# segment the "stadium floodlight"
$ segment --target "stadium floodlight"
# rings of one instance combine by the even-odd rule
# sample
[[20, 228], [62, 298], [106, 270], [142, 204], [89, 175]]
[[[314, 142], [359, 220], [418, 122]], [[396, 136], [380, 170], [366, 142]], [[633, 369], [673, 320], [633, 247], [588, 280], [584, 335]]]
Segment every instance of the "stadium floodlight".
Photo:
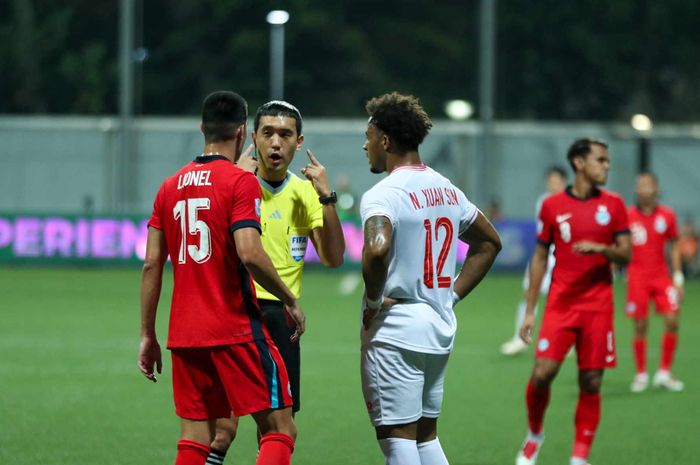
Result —
[[289, 19], [289, 13], [284, 10], [272, 10], [267, 14], [266, 20], [269, 24], [274, 25], [283, 25], [287, 23]]
[[642, 132], [646, 132], [651, 130], [653, 126], [651, 119], [647, 115], [643, 114], [634, 114], [631, 118], [630, 123], [633, 129]]
[[288, 21], [290, 16], [288, 12], [284, 10], [272, 10], [267, 15], [266, 20], [270, 25], [270, 98], [274, 100], [282, 100], [284, 96], [284, 44], [285, 40], [284, 35], [284, 26]]
[[445, 103], [444, 110], [448, 117], [453, 120], [462, 121], [467, 119], [471, 117], [474, 112], [473, 105], [469, 102], [465, 100], [456, 99], [454, 100], [450, 100]]

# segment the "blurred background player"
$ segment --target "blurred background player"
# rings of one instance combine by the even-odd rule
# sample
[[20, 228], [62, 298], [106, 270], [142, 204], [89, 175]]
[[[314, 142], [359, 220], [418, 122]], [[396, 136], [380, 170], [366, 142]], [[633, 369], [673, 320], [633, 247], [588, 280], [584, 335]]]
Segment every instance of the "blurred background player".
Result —
[[[309, 162], [301, 171], [307, 180], [300, 179], [288, 169], [304, 140], [301, 114], [296, 107], [285, 101], [271, 101], [258, 108], [254, 120], [253, 140], [257, 154], [257, 177], [262, 190], [261, 219], [263, 249], [269, 254], [279, 275], [298, 299], [301, 295], [302, 275], [307, 244], [310, 238], [323, 264], [333, 268], [342, 266], [345, 248], [344, 237], [335, 206], [337, 199], [336, 193], [330, 187], [326, 171], [311, 151], [307, 150]], [[281, 353], [289, 375], [294, 413], [300, 410], [300, 347], [298, 342], [290, 340], [295, 329], [289, 325], [283, 307], [283, 303], [273, 294], [267, 291], [256, 281], [256, 292], [265, 325]], [[221, 464], [236, 432], [237, 418], [219, 419], [208, 463], [216, 465]], [[249, 151], [237, 162], [253, 172], [256, 166], [249, 158]]]
[[[456, 323], [453, 306], [475, 288], [488, 271], [501, 247], [499, 236], [487, 218], [447, 179], [422, 163], [418, 149], [433, 124], [415, 97], [391, 93], [370, 100], [366, 106], [369, 116], [364, 147], [372, 173], [389, 174], [363, 195], [361, 205], [364, 234], [362, 271], [366, 292], [364, 303], [361, 357], [362, 389], [368, 412], [387, 465], [448, 465], [437, 435], [437, 420], [441, 411], [446, 365], [453, 345]], [[455, 280], [457, 239], [471, 244], [464, 265]]]
[[682, 261], [684, 274], [691, 277], [696, 276], [700, 269], [700, 265], [698, 253], [700, 249], [700, 235], [697, 230], [691, 217], [687, 217], [681, 229], [678, 242]]
[[544, 438], [544, 414], [550, 398], [550, 386], [571, 346], [576, 345], [580, 395], [575, 416], [575, 438], [569, 465], [585, 465], [600, 418], [600, 392], [604, 369], [616, 366], [613, 323], [613, 297], [611, 263], [625, 264], [630, 260], [631, 248], [626, 209], [621, 196], [598, 188], [606, 183], [610, 163], [607, 145], [597, 140], [578, 139], [569, 147], [567, 158], [575, 174], [574, 183], [563, 192], [544, 199], [539, 217], [537, 243], [530, 265], [530, 279], [525, 320], [521, 329], [521, 336], [525, 342], [530, 343], [535, 323], [534, 309], [538, 299], [542, 280], [546, 272], [548, 252], [551, 243], [556, 247], [557, 258], [536, 347], [536, 360], [526, 391], [526, 401], [529, 430], [523, 445], [516, 458], [516, 465], [534, 465]]
[[[525, 271], [523, 282], [523, 296], [516, 309], [515, 332], [513, 337], [501, 345], [501, 353], [505, 355], [514, 355], [524, 351], [528, 346], [521, 338], [519, 334], [525, 315], [525, 311], [527, 303], [527, 292], [529, 285], [529, 265]], [[535, 218], [538, 219], [542, 203], [546, 197], [563, 191], [566, 187], [567, 180], [565, 170], [558, 166], [553, 166], [548, 168], [545, 174], [545, 184], [547, 192], [541, 195], [536, 201], [535, 214]], [[540, 293], [545, 295], [548, 293], [551, 280], [551, 273], [555, 263], [554, 252], [554, 247], [550, 245], [546, 271], [542, 281]], [[535, 315], [537, 315], [538, 305], [536, 304], [534, 309]]]
[[[636, 373], [630, 388], [632, 392], [642, 392], [648, 387], [649, 379], [646, 366], [648, 317], [649, 301], [653, 299], [657, 313], [663, 315], [665, 328], [662, 338], [660, 365], [653, 379], [653, 385], [673, 391], [681, 391], [684, 387], [682, 382], [671, 376], [671, 368], [678, 340], [678, 327], [680, 303], [684, 293], [684, 277], [678, 239], [677, 217], [672, 209], [658, 202], [659, 185], [655, 174], [647, 172], [638, 176], [636, 186], [637, 204], [628, 209], [633, 249], [632, 259], [628, 268], [628, 283], [626, 309], [627, 316], [633, 320], [634, 328], [633, 351], [636, 367]], [[670, 244], [671, 276], [667, 265], [665, 254], [667, 244]]]
[[260, 238], [260, 186], [253, 175], [235, 166], [232, 162], [240, 155], [246, 136], [247, 102], [234, 92], [220, 91], [211, 94], [204, 100], [201, 127], [205, 140], [204, 152], [163, 183], [156, 196], [149, 225], [141, 289], [141, 340], [138, 365], [143, 375], [155, 382], [154, 366], [160, 374], [162, 363], [155, 328], [157, 308], [161, 290], [163, 267], [168, 255], [172, 258], [174, 281], [167, 346], [172, 354], [173, 388], [176, 413], [182, 419], [176, 465], [203, 465], [207, 459], [214, 434], [214, 420], [234, 412], [237, 416], [252, 414], [262, 434], [257, 465], [282, 465], [290, 463], [297, 430], [292, 417], [292, 403], [286, 369], [281, 356], [263, 324], [253, 288], [253, 278], [285, 303], [285, 309], [297, 325], [291, 339], [297, 340], [304, 328], [304, 316], [294, 295], [282, 281], [262, 246]]

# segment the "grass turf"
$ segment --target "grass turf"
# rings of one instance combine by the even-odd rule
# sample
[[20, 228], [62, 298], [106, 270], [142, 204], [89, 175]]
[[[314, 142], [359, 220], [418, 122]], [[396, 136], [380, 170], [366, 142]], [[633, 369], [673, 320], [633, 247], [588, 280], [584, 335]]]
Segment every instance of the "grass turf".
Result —
[[[7, 268], [0, 271], [0, 464], [62, 465], [88, 463], [145, 465], [173, 463], [179, 428], [172, 404], [169, 355], [165, 352], [164, 372], [155, 386], [137, 372], [139, 270]], [[512, 334], [514, 308], [520, 294], [520, 275], [491, 275], [457, 310], [460, 326], [448, 372], [444, 407], [439, 426], [441, 442], [452, 465], [491, 465], [512, 463], [525, 432], [524, 387], [532, 365], [532, 352], [511, 359], [498, 354], [499, 345]], [[382, 460], [361, 397], [359, 374], [359, 290], [345, 297], [337, 291], [342, 274], [309, 272], [305, 276], [303, 304], [308, 316], [308, 329], [302, 340], [302, 411], [298, 417], [300, 435], [293, 461], [298, 464], [380, 464]], [[617, 284], [617, 315], [618, 368], [606, 373], [603, 391], [603, 417], [590, 459], [596, 465], [696, 464], [700, 455], [700, 350], [700, 282], [689, 282], [682, 316], [680, 345], [674, 371], [687, 385], [682, 394], [651, 390], [634, 396], [627, 391], [633, 369], [630, 340], [631, 325], [621, 314], [622, 283]], [[573, 413], [578, 394], [574, 358], [567, 360], [555, 383], [545, 425], [547, 438], [538, 464], [567, 464], [573, 435]], [[238, 437], [227, 457], [226, 464], [255, 463], [255, 449], [253, 420], [243, 419]], [[651, 369], [658, 363], [661, 320], [655, 317], [651, 323], [649, 363]], [[164, 347], [171, 280], [168, 274], [159, 315], [159, 336]]]

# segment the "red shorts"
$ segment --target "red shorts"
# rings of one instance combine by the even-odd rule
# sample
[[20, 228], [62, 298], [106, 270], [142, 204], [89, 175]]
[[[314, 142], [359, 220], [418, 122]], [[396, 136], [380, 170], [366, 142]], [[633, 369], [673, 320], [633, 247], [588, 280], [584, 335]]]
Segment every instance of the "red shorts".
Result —
[[628, 284], [627, 301], [625, 307], [625, 311], [627, 316], [634, 319], [648, 319], [648, 311], [649, 301], [653, 299], [657, 313], [673, 313], [679, 311], [679, 297], [677, 289], [673, 285], [672, 280], [667, 276], [662, 276], [651, 280], [639, 279], [629, 279]]
[[578, 358], [578, 369], [585, 370], [611, 368], [616, 366], [616, 357], [613, 324], [613, 314], [608, 312], [566, 311], [559, 311], [548, 309], [544, 312], [542, 324], [538, 337], [535, 357], [551, 359], [562, 362], [566, 356], [571, 346], [575, 344]]
[[179, 348], [171, 350], [173, 379], [173, 389], [176, 413], [179, 417], [194, 420], [203, 420], [229, 417], [232, 411], [239, 416], [266, 410], [290, 407], [292, 403], [290, 388], [286, 369], [278, 350], [271, 340], [260, 340], [247, 343], [223, 346], [196, 348]]

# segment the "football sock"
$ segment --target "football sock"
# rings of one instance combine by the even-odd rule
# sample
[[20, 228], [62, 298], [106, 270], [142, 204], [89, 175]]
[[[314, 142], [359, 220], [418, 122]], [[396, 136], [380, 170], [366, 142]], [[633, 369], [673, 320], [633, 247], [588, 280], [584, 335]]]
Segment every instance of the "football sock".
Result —
[[526, 395], [526, 399], [528, 422], [531, 434], [538, 435], [542, 433], [544, 416], [550, 397], [550, 388], [540, 389], [534, 387], [531, 381], [527, 384]]
[[421, 458], [419, 454], [417, 444], [415, 440], [399, 438], [392, 437], [378, 440], [379, 445], [385, 457], [385, 465], [422, 465]]
[[647, 343], [645, 337], [635, 337], [633, 341], [633, 350], [635, 361], [636, 367], [636, 371], [638, 374], [642, 373], [646, 373], [646, 367]]
[[670, 371], [671, 367], [673, 361], [678, 340], [678, 334], [666, 331], [663, 335], [662, 340], [662, 348], [661, 361], [659, 369], [663, 371]]
[[211, 449], [209, 454], [206, 460], [206, 465], [222, 465], [225, 459], [226, 451], [223, 451], [215, 449]]
[[207, 459], [210, 449], [208, 445], [203, 444], [188, 440], [180, 439], [177, 444], [177, 450], [178, 450], [176, 458], [175, 465], [204, 465]]
[[600, 393], [593, 394], [582, 392], [580, 394], [575, 416], [575, 439], [572, 453], [572, 457], [587, 459], [600, 419], [601, 403]]
[[269, 433], [262, 436], [260, 443], [259, 453], [256, 461], [256, 465], [290, 465], [291, 461], [291, 456], [294, 449], [294, 441], [289, 435], [278, 433]]
[[445, 455], [438, 438], [433, 439], [435, 440], [417, 443], [417, 447], [421, 465], [450, 465]]

